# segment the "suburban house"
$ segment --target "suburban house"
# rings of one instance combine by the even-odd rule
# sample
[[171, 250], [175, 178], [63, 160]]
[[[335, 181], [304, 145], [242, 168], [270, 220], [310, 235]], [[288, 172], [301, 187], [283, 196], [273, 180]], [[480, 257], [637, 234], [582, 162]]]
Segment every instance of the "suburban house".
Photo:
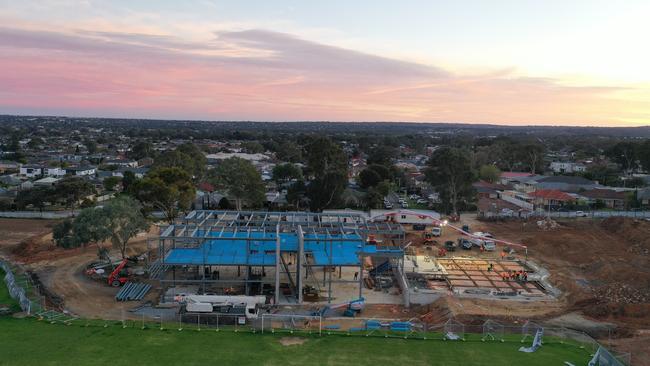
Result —
[[556, 190], [564, 192], [578, 192], [582, 190], [589, 190], [602, 187], [598, 183], [582, 177], [574, 176], [552, 176], [539, 179], [534, 183], [535, 190]]
[[583, 163], [567, 162], [551, 162], [550, 168], [554, 173], [565, 174], [584, 172], [586, 171], [586, 167]]
[[618, 192], [614, 190], [606, 189], [591, 189], [593, 190], [585, 191], [580, 193], [581, 196], [585, 197], [590, 205], [595, 205], [601, 202], [605, 207], [613, 209], [625, 209], [626, 196], [625, 192]]
[[548, 189], [536, 190], [538, 191], [530, 192], [528, 195], [532, 200], [535, 209], [543, 210], [552, 209], [556, 209], [564, 206], [569, 203], [576, 201], [576, 198], [569, 194], [559, 190]]
[[511, 187], [501, 184], [497, 184], [491, 183], [484, 181], [479, 181], [472, 185], [476, 191], [478, 199], [483, 198], [499, 198], [499, 192], [506, 190], [511, 189]]
[[46, 168], [46, 172], [45, 175], [53, 177], [61, 177], [66, 175], [66, 170], [63, 168], [57, 167], [53, 167], [55, 168]]
[[20, 164], [16, 162], [12, 161], [0, 160], [0, 172], [4, 173], [4, 172], [12, 170], [18, 170], [20, 166]]
[[484, 218], [486, 219], [502, 217], [519, 217], [530, 212], [531, 211], [525, 209], [520, 206], [500, 198], [496, 198], [480, 197], [477, 203], [477, 214], [479, 218]]
[[68, 175], [81, 176], [85, 176], [94, 175], [96, 172], [96, 168], [91, 166], [84, 166], [82, 167], [71, 167], [65, 168], [66, 174]]
[[504, 184], [509, 184], [519, 182], [521, 177], [522, 178], [527, 178], [533, 176], [534, 176], [534, 174], [523, 172], [502, 172], [500, 176], [500, 183], [506, 185]]
[[124, 166], [112, 172], [112, 175], [115, 176], [119, 177], [123, 177], [125, 172], [129, 172], [133, 173], [135, 177], [139, 178], [143, 178], [149, 170], [149, 168], [144, 168], [124, 167]]
[[34, 178], [43, 175], [44, 168], [42, 166], [38, 165], [28, 164], [30, 165], [24, 165], [20, 167], [19, 174], [22, 176], [29, 178]]
[[50, 187], [55, 185], [60, 179], [61, 178], [49, 177], [45, 177], [37, 180], [33, 182], [33, 183], [35, 187]]

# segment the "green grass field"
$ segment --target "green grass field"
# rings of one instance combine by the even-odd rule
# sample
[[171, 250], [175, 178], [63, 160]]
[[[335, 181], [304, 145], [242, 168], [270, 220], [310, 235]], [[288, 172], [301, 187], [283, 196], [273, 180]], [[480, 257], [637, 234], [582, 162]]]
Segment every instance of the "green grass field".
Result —
[[[160, 330], [156, 324], [144, 330], [134, 323], [123, 329], [119, 322], [87, 321], [79, 320], [70, 325], [54, 324], [32, 318], [19, 319], [8, 316], [0, 316], [0, 365], [120, 365], [142, 366], [147, 365], [263, 365], [381, 365], [520, 365], [531, 366], [564, 365], [564, 361], [569, 361], [576, 365], [586, 365], [589, 359], [588, 352], [573, 345], [548, 342], [539, 350], [531, 355], [517, 351], [521, 344], [515, 335], [510, 342], [480, 342], [480, 335], [468, 335], [468, 342], [462, 342], [337, 335], [306, 335], [304, 344], [285, 346], [279, 340], [292, 335], [284, 334], [256, 334], [244, 332], [187, 329], [180, 331], [173, 329]], [[19, 310], [16, 303], [10, 298], [3, 280], [0, 280], [0, 304], [10, 305], [12, 309]]]
[[281, 344], [279, 340], [288, 335], [270, 334], [259, 334], [225, 331], [168, 330], [110, 327], [52, 324], [32, 319], [17, 319], [9, 317], [0, 317], [0, 365], [58, 365], [62, 364], [83, 365], [214, 365], [345, 365], [349, 364], [362, 365], [521, 365], [532, 366], [563, 365], [565, 360], [577, 365], [586, 365], [589, 358], [586, 351], [570, 345], [555, 343], [546, 344], [534, 354], [527, 354], [516, 351], [522, 344], [518, 342], [456, 342], [437, 340], [409, 340], [389, 338], [335, 335], [325, 336], [307, 336], [305, 344], [286, 346]]

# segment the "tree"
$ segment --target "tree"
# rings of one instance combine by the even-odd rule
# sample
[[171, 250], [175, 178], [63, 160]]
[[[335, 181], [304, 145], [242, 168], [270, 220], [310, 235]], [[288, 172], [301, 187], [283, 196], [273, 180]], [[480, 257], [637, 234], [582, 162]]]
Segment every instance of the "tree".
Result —
[[377, 173], [378, 173], [382, 180], [390, 180], [392, 179], [394, 175], [392, 171], [393, 167], [395, 166], [388, 167], [384, 165], [376, 164], [371, 164], [366, 168], [371, 169]]
[[84, 141], [84, 145], [85, 145], [87, 149], [89, 154], [95, 154], [98, 150], [97, 143], [94, 141], [89, 139]]
[[106, 221], [102, 221], [107, 225], [105, 228], [114, 248], [118, 250], [123, 258], [125, 258], [129, 240], [135, 236], [140, 232], [147, 229], [149, 225], [141, 212], [141, 204], [129, 196], [122, 196], [109, 202], [102, 210]]
[[650, 172], [650, 139], [649, 139], [647, 140], [646, 140], [642, 143], [638, 145], [637, 157], [641, 165], [645, 172]]
[[448, 147], [444, 147], [435, 151], [429, 160], [427, 169], [425, 173], [427, 179], [440, 195], [441, 199], [449, 206], [451, 206], [451, 212], [457, 215], [459, 202], [464, 199], [471, 197], [473, 176], [468, 152], [461, 149]]
[[365, 204], [368, 209], [373, 209], [380, 208], [383, 202], [383, 199], [384, 195], [382, 195], [377, 189], [370, 187], [372, 188], [369, 188], [364, 197]]
[[121, 178], [117, 176], [112, 176], [104, 179], [103, 184], [104, 188], [108, 191], [113, 191], [115, 190], [117, 185], [121, 182]]
[[382, 181], [382, 177], [374, 170], [370, 168], [366, 168], [359, 173], [359, 184], [362, 188], [366, 189], [371, 187], [375, 187], [377, 185]]
[[73, 176], [62, 178], [55, 186], [55, 193], [60, 199], [64, 200], [66, 207], [69, 207], [73, 211], [81, 199], [91, 194], [95, 191], [91, 183], [81, 177]]
[[605, 151], [605, 155], [621, 166], [624, 171], [627, 172], [635, 168], [637, 157], [637, 148], [635, 143], [624, 141], [616, 144]]
[[138, 141], [132, 146], [130, 152], [129, 150], [128, 155], [131, 159], [138, 160], [147, 157], [154, 157], [155, 151], [152, 143], [147, 141]]
[[138, 179], [133, 172], [129, 171], [125, 171], [123, 174], [122, 181], [123, 192], [131, 192], [131, 187], [132, 187], [137, 183]]
[[302, 152], [301, 147], [297, 144], [293, 142], [289, 141], [285, 141], [279, 145], [276, 154], [277, 159], [283, 161], [295, 163], [301, 161], [302, 157]]
[[55, 193], [53, 188], [47, 187], [36, 187], [30, 190], [23, 190], [19, 192], [16, 198], [16, 204], [20, 209], [24, 209], [27, 205], [32, 205], [37, 208], [42, 212], [47, 202], [51, 202], [56, 198]]
[[179, 168], [187, 172], [194, 182], [202, 181], [205, 175], [206, 171], [207, 160], [202, 151], [192, 143], [185, 143], [174, 150], [165, 152], [155, 159], [152, 169], [169, 168]]
[[299, 211], [302, 202], [306, 200], [306, 196], [307, 188], [303, 180], [298, 180], [289, 187], [287, 191], [287, 200], [289, 204], [293, 204]]
[[272, 174], [275, 181], [279, 183], [286, 182], [290, 181], [296, 179], [294, 180], [302, 179], [302, 173], [301, 169], [297, 166], [291, 163], [286, 163], [284, 164], [276, 165], [273, 169]]
[[252, 154], [261, 153], [265, 152], [264, 151], [264, 147], [259, 143], [255, 141], [249, 141], [241, 143], [241, 147], [244, 152]]
[[178, 168], [161, 168], [153, 170], [142, 179], [134, 183], [131, 190], [134, 196], [142, 203], [145, 210], [157, 209], [163, 212], [167, 221], [172, 224], [178, 213], [189, 210], [194, 199], [196, 191], [191, 181], [191, 177], [185, 170]]
[[82, 210], [72, 223], [71, 237], [70, 246], [77, 247], [81, 246], [84, 247], [94, 243], [98, 243], [108, 239], [110, 234], [108, 228], [108, 221], [103, 208], [90, 207]]
[[520, 155], [520, 160], [525, 163], [528, 167], [531, 174], [537, 173], [537, 171], [541, 169], [544, 163], [543, 159], [545, 150], [544, 146], [538, 143], [532, 143], [521, 146], [518, 150], [518, 154]]
[[53, 230], [53, 239], [57, 246], [65, 248], [69, 248], [73, 246], [72, 239], [71, 241], [72, 220], [67, 219], [54, 225]]
[[479, 178], [490, 183], [494, 183], [497, 182], [501, 174], [501, 171], [494, 165], [484, 165], [480, 167], [479, 174]]
[[390, 146], [384, 145], [379, 145], [371, 150], [368, 156], [367, 161], [367, 165], [376, 164], [381, 165], [388, 166], [392, 165], [393, 161], [397, 154], [396, 149]]
[[265, 188], [260, 174], [250, 162], [244, 159], [235, 157], [224, 160], [214, 169], [209, 172], [209, 182], [219, 189], [225, 190], [229, 196], [235, 199], [236, 210], [241, 210], [245, 200], [252, 207], [261, 205], [265, 198]]
[[308, 186], [307, 195], [310, 200], [310, 206], [313, 211], [320, 211], [325, 208], [334, 206], [339, 200], [347, 184], [347, 157], [339, 146], [326, 137], [317, 137], [306, 147], [307, 153], [308, 168], [313, 177]]
[[386, 181], [383, 181], [379, 183], [375, 188], [382, 196], [383, 197], [388, 196], [392, 189], [392, 186], [390, 182]]

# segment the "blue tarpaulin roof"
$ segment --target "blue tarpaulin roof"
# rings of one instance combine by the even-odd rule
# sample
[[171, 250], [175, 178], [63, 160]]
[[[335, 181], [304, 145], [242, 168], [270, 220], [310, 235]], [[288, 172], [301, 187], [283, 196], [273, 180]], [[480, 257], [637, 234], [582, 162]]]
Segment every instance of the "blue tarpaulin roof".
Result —
[[[230, 265], [275, 266], [276, 240], [254, 240], [258, 239], [276, 239], [276, 233], [252, 232], [210, 232], [211, 237], [228, 238], [222, 239], [208, 240], [197, 248], [179, 248], [171, 249], [164, 260], [164, 264], [177, 265]], [[306, 254], [311, 254], [314, 265], [321, 266], [329, 265], [340, 266], [356, 266], [360, 265], [359, 253], [371, 254], [381, 252], [375, 245], [366, 245], [361, 237], [356, 234], [343, 234], [331, 235], [307, 233], [305, 237], [304, 248]], [[281, 247], [281, 252], [298, 252], [298, 238], [296, 233], [280, 233]], [[204, 236], [206, 232], [197, 232], [196, 236], [200, 237]], [[329, 238], [335, 239], [334, 241], [326, 240]]]

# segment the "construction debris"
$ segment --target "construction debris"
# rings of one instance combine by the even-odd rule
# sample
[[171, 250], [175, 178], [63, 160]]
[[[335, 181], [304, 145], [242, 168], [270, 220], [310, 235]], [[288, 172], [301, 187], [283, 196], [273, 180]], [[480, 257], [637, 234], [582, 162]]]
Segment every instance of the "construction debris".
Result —
[[560, 226], [557, 222], [549, 217], [548, 217], [543, 220], [537, 221], [537, 226], [541, 229], [545, 231], [548, 231], [558, 229]]

